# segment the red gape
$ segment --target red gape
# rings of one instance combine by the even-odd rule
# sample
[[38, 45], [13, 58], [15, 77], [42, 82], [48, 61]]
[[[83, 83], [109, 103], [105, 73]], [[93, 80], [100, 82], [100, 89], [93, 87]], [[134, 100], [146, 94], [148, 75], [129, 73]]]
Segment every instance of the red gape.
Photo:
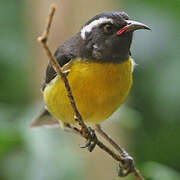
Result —
[[125, 26], [117, 32], [118, 37], [120, 35], [128, 29], [128, 26]]

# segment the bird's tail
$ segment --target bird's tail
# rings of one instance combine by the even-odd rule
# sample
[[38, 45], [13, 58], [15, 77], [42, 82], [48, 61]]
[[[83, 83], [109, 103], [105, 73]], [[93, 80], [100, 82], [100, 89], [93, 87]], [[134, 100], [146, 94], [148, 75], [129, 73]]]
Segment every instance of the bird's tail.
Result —
[[58, 121], [54, 118], [53, 118], [49, 112], [48, 113], [47, 109], [43, 108], [40, 112], [35, 118], [30, 125], [31, 128], [42, 127], [42, 126], [49, 127], [60, 127], [60, 125]]

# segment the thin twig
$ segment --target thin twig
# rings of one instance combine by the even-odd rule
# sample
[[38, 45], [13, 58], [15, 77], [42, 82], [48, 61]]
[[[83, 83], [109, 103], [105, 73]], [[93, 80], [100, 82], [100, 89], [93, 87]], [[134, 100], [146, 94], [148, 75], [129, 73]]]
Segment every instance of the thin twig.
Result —
[[104, 132], [99, 124], [97, 124], [96, 127], [97, 133], [98, 131], [100, 135], [101, 133], [101, 136], [105, 138], [118, 152], [123, 153], [124, 153], [124, 149], [119, 146], [113, 139]]
[[135, 169], [135, 172], [134, 170], [133, 174], [136, 178], [138, 180], [144, 180], [144, 179], [140, 173], [139, 170]]
[[52, 7], [51, 5], [51, 10], [49, 16], [48, 15], [48, 20], [47, 25], [44, 31], [43, 35], [38, 38], [39, 42], [41, 42], [41, 44], [45, 50], [46, 53], [49, 58], [51, 63], [53, 67], [57, 73], [61, 78], [64, 83], [67, 93], [67, 95], [69, 99], [74, 112], [75, 120], [78, 121], [81, 126], [85, 131], [86, 132], [88, 132], [86, 125], [85, 125], [79, 112], [75, 103], [69, 83], [66, 77], [66, 76], [61, 69], [60, 65], [59, 64], [55, 58], [53, 56], [47, 44], [47, 42], [49, 35], [50, 29], [52, 22], [54, 14], [56, 9], [54, 5]]
[[[123, 161], [123, 160], [120, 156], [115, 153], [100, 141], [97, 139], [96, 144], [102, 149], [110, 155], [116, 160], [119, 161]], [[80, 135], [87, 139], [87, 137], [84, 137], [82, 133], [78, 128], [74, 127], [69, 124], [65, 125], [69, 128], [73, 129], [75, 131]]]
[[[68, 80], [65, 73], [63, 73], [59, 64], [51, 52], [47, 43], [49, 35], [50, 29], [55, 12], [56, 8], [54, 5], [50, 7], [52, 8], [51, 9], [48, 18], [47, 24], [43, 33], [43, 35], [38, 38], [38, 40], [41, 44], [47, 55], [53, 67], [56, 72], [61, 78], [64, 83], [67, 93], [67, 95], [68, 97], [73, 110], [74, 116], [75, 121], [77, 121], [81, 127], [81, 130], [77, 129], [79, 128], [68, 126], [74, 130], [83, 137], [88, 140], [90, 140], [96, 144], [99, 147], [106, 152], [113, 158], [122, 164], [124, 164], [126, 159], [115, 153], [100, 141], [99, 140], [95, 133], [94, 136], [96, 138], [91, 139], [90, 134], [91, 133], [90, 131], [84, 122], [81, 115], [78, 110], [73, 96], [72, 93]], [[129, 173], [133, 173], [137, 180], [143, 180], [143, 178], [140, 174], [139, 171], [136, 170], [133, 163], [131, 168], [125, 176], [129, 174]]]

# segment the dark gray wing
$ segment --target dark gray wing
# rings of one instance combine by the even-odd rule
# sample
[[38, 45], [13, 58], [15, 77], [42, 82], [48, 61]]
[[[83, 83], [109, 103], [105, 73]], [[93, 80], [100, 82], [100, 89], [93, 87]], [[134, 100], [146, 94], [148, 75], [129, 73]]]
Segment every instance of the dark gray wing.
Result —
[[[80, 45], [82, 40], [80, 37], [80, 34], [78, 33], [71, 38], [66, 41], [60, 46], [59, 46], [54, 55], [54, 56], [57, 60], [60, 66], [62, 67], [66, 64], [72, 59], [78, 56], [79, 54]], [[52, 67], [53, 66], [49, 63], [46, 70], [46, 75], [45, 80], [42, 86], [42, 92], [46, 86], [46, 84], [50, 82], [50, 81], [56, 77], [56, 73]]]

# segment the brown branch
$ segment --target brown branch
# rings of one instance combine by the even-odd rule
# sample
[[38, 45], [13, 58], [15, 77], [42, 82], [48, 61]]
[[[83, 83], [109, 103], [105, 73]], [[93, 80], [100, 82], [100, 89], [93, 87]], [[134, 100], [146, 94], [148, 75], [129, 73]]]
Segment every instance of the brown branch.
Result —
[[47, 25], [42, 36], [39, 37], [38, 40], [40, 42], [44, 49], [46, 53], [50, 60], [50, 62], [57, 73], [61, 78], [64, 83], [67, 93], [67, 95], [70, 101], [71, 105], [72, 106], [75, 118], [76, 121], [79, 122], [80, 126], [82, 127], [84, 131], [88, 132], [86, 125], [85, 125], [79, 112], [75, 103], [69, 83], [66, 77], [66, 74], [63, 73], [59, 64], [55, 58], [53, 56], [47, 44], [48, 37], [54, 14], [56, 9], [55, 6], [51, 6], [51, 10], [49, 16], [48, 15], [48, 20]]
[[144, 180], [144, 179], [140, 173], [139, 170], [135, 169], [133, 173], [133, 174], [136, 178], [138, 180]]
[[[89, 146], [93, 142], [94, 144], [93, 148], [89, 150], [92, 151], [95, 146], [96, 145], [103, 150], [109, 154], [113, 159], [117, 160], [120, 164], [120, 168], [121, 170], [119, 174], [121, 176], [126, 176], [131, 173], [133, 173], [137, 180], [143, 180], [143, 178], [140, 174], [135, 168], [133, 159], [132, 158], [130, 162], [126, 155], [128, 154], [123, 152], [119, 155], [118, 155], [99, 140], [93, 130], [87, 127], [83, 120], [81, 115], [78, 110], [73, 96], [72, 93], [68, 80], [65, 73], [62, 71], [60, 66], [56, 59], [54, 57], [47, 43], [50, 30], [50, 29], [55, 12], [56, 8], [55, 6], [51, 6], [51, 9], [48, 18], [47, 24], [43, 33], [43, 35], [38, 38], [38, 40], [41, 44], [47, 55], [53, 67], [56, 72], [61, 78], [64, 83], [70, 103], [72, 107], [75, 121], [77, 121], [81, 128], [80, 130], [68, 124], [68, 127], [73, 129], [74, 130], [83, 137], [91, 143], [87, 145]], [[126, 171], [125, 173], [123, 172]]]
[[124, 153], [124, 149], [119, 146], [113, 139], [104, 132], [99, 124], [97, 124], [96, 127], [97, 133], [98, 131], [100, 135], [101, 133], [102, 137], [103, 137], [115, 148], [118, 152], [123, 153]]
[[[112, 158], [118, 161], [122, 162], [124, 159], [120, 158], [122, 157], [120, 156], [115, 153], [100, 141], [99, 141], [97, 138], [95, 143], [102, 149], [110, 155], [112, 156]], [[73, 129], [75, 131], [86, 139], [88, 140], [88, 137], [87, 137], [82, 134], [82, 130], [81, 132], [78, 128], [72, 126], [69, 124], [67, 124], [66, 127]]]

